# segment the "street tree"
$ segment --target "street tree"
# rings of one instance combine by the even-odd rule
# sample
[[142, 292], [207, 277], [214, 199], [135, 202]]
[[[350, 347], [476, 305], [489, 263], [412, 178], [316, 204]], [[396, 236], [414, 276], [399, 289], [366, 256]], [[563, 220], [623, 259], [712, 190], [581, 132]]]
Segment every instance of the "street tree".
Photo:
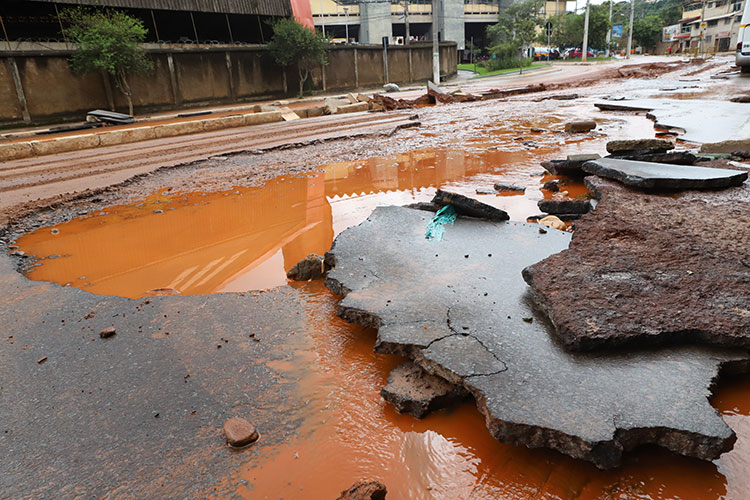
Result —
[[299, 77], [299, 97], [303, 97], [304, 84], [313, 68], [317, 66], [327, 64], [328, 40], [315, 30], [306, 27], [291, 19], [282, 19], [273, 23], [273, 36], [267, 47], [277, 64], [285, 68], [296, 65]]
[[128, 82], [128, 75], [150, 72], [153, 67], [153, 63], [141, 46], [148, 32], [141, 21], [117, 10], [90, 10], [82, 8], [64, 10], [63, 15], [67, 25], [64, 33], [78, 45], [71, 57], [70, 62], [73, 71], [79, 74], [85, 74], [104, 71], [114, 78], [116, 86], [125, 97], [128, 104], [129, 114], [133, 114], [132, 90]]
[[[489, 43], [489, 49], [493, 56], [495, 68], [490, 69], [501, 69], [505, 67], [512, 67], [515, 63], [514, 59], [521, 55], [522, 48], [530, 44], [535, 38], [537, 34], [537, 27], [542, 24], [541, 10], [544, 4], [544, 0], [523, 0], [509, 4], [509, 6], [500, 10], [497, 23], [488, 27], [487, 32]], [[524, 62], [522, 56], [519, 61], [522, 68]]]
[[637, 42], [640, 45], [648, 49], [654, 48], [661, 39], [663, 23], [662, 19], [657, 15], [650, 15], [643, 18], [635, 19], [633, 25], [633, 37]]
[[[560, 47], [579, 47], [582, 45], [584, 29], [585, 15], [568, 12], [559, 15], [553, 16], [550, 20], [553, 26], [551, 38], [552, 43]], [[606, 47], [606, 36], [610, 26], [609, 19], [608, 4], [602, 4], [600, 5], [591, 5], [590, 10], [588, 44], [589, 47], [600, 49]]]

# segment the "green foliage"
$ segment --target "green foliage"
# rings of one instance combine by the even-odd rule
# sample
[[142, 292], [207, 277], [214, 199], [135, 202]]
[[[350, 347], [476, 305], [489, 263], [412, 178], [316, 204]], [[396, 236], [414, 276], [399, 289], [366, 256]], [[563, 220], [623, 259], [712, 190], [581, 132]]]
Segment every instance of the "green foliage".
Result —
[[492, 71], [514, 67], [518, 67], [520, 58], [522, 65], [528, 66], [532, 61], [523, 61], [521, 54], [521, 48], [532, 42], [536, 36], [537, 28], [543, 21], [539, 14], [544, 4], [544, 0], [522, 0], [511, 4], [507, 7], [500, 10], [497, 23], [488, 27], [487, 32], [489, 43], [488, 49], [492, 58], [487, 61], [487, 69]]
[[633, 25], [633, 37], [636, 42], [642, 46], [648, 48], [653, 48], [660, 41], [662, 32], [663, 22], [659, 16], [655, 15], [650, 15], [643, 18], [635, 19]]
[[[555, 45], [561, 47], [581, 47], [583, 42], [585, 13], [579, 14], [569, 12], [551, 17], [552, 29], [551, 42]], [[606, 37], [607, 33], [610, 28], [609, 19], [609, 7], [607, 3], [599, 5], [590, 5], [589, 20], [588, 46], [591, 48], [601, 49], [606, 48]]]
[[153, 69], [153, 63], [141, 47], [148, 32], [140, 20], [131, 17], [123, 12], [114, 10], [91, 10], [82, 8], [63, 10], [62, 17], [68, 25], [65, 30], [66, 35], [76, 43], [77, 47], [70, 60], [71, 67], [76, 73], [83, 74], [103, 71], [114, 77], [117, 87], [126, 97], [132, 115], [132, 93], [127, 81], [127, 74], [145, 73]]
[[304, 83], [307, 79], [311, 70], [318, 65], [327, 65], [328, 40], [318, 32], [302, 25], [291, 19], [282, 19], [273, 23], [273, 36], [267, 47], [278, 65], [284, 67], [297, 66], [300, 81], [299, 84], [300, 98], [303, 94]]

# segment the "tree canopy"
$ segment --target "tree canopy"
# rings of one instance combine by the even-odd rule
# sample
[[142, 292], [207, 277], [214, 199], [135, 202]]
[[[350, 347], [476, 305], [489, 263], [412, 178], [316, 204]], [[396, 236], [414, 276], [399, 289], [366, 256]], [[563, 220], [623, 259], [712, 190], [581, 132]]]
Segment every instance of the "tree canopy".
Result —
[[654, 48], [661, 38], [663, 23], [662, 19], [657, 15], [648, 15], [646, 17], [635, 19], [633, 25], [633, 38], [637, 43], [646, 48]]
[[128, 74], [149, 72], [153, 67], [153, 63], [140, 45], [145, 41], [148, 32], [141, 21], [116, 10], [91, 10], [82, 8], [64, 10], [63, 17], [68, 25], [65, 30], [67, 36], [78, 45], [72, 56], [70, 62], [73, 70], [80, 74], [84, 74], [103, 71], [114, 77], [117, 87], [127, 99], [130, 114], [133, 114], [132, 92], [127, 80]]
[[[562, 47], [582, 47], [584, 28], [585, 14], [577, 14], [570, 12], [551, 17], [552, 27], [552, 33], [551, 40], [554, 45]], [[609, 6], [607, 3], [598, 5], [590, 5], [588, 46], [597, 49], [602, 49], [606, 47], [606, 37], [607, 33], [610, 28], [609, 19]]]
[[489, 49], [492, 54], [495, 67], [490, 69], [500, 69], [504, 67], [512, 67], [517, 62], [515, 58], [519, 55], [522, 47], [532, 42], [536, 36], [537, 28], [542, 22], [542, 18], [539, 14], [544, 4], [544, 0], [522, 0], [511, 4], [500, 10], [497, 23], [488, 27], [487, 32], [489, 43]]
[[328, 40], [315, 30], [306, 27], [291, 19], [281, 19], [272, 24], [274, 35], [268, 45], [268, 49], [274, 58], [276, 63], [282, 67], [297, 66], [299, 78], [299, 97], [303, 96], [304, 84], [313, 68], [319, 65], [324, 65], [328, 63], [327, 56]]

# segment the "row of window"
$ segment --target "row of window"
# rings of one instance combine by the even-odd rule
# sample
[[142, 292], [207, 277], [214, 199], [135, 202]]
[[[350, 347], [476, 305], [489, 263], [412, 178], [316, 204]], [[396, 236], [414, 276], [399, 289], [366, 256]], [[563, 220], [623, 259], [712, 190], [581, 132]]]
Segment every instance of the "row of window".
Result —
[[[726, 5], [730, 3], [730, 0], [719, 0], [707, 2], [706, 7], [708, 9], [721, 7]], [[703, 5], [702, 2], [696, 2], [684, 6], [683, 9], [684, 12], [695, 10], [702, 9]], [[741, 1], [732, 1], [732, 5], [731, 10], [733, 12], [741, 10], [743, 2]]]

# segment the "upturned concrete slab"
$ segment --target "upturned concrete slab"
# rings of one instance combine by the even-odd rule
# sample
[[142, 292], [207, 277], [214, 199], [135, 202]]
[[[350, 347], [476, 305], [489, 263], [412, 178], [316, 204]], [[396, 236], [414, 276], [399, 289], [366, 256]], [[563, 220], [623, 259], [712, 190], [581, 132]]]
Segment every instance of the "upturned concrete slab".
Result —
[[379, 329], [376, 351], [409, 356], [424, 369], [471, 391], [493, 437], [508, 443], [530, 447], [548, 447], [608, 469], [620, 464], [623, 452], [644, 443], [654, 443], [681, 454], [710, 460], [732, 447], [734, 435], [708, 401], [709, 387], [721, 367], [743, 362], [748, 356], [710, 347], [680, 347], [667, 350], [622, 352], [617, 354], [570, 354], [554, 338], [544, 316], [533, 309], [520, 270], [569, 246], [570, 234], [552, 229], [541, 235], [537, 225], [458, 218], [440, 243], [427, 241], [423, 235], [431, 214], [402, 207], [378, 207], [365, 222], [338, 235], [328, 257], [337, 263], [325, 283], [333, 292], [346, 295], [337, 309], [343, 319]]
[[571, 248], [524, 269], [524, 277], [534, 292], [535, 302], [546, 311], [555, 327], [555, 332], [568, 349], [585, 350], [620, 347], [626, 345], [641, 347], [671, 343], [702, 343], [750, 348], [750, 231], [747, 224], [750, 211], [750, 185], [709, 192], [685, 192], [678, 198], [634, 190], [608, 180], [591, 176], [586, 179], [586, 186], [600, 199], [596, 210], [577, 222], [575, 236]]
[[616, 180], [630, 186], [653, 189], [714, 189], [741, 185], [748, 177], [748, 171], [727, 169], [637, 161], [608, 158], [604, 158], [585, 162], [582, 168], [585, 172], [599, 176]]

